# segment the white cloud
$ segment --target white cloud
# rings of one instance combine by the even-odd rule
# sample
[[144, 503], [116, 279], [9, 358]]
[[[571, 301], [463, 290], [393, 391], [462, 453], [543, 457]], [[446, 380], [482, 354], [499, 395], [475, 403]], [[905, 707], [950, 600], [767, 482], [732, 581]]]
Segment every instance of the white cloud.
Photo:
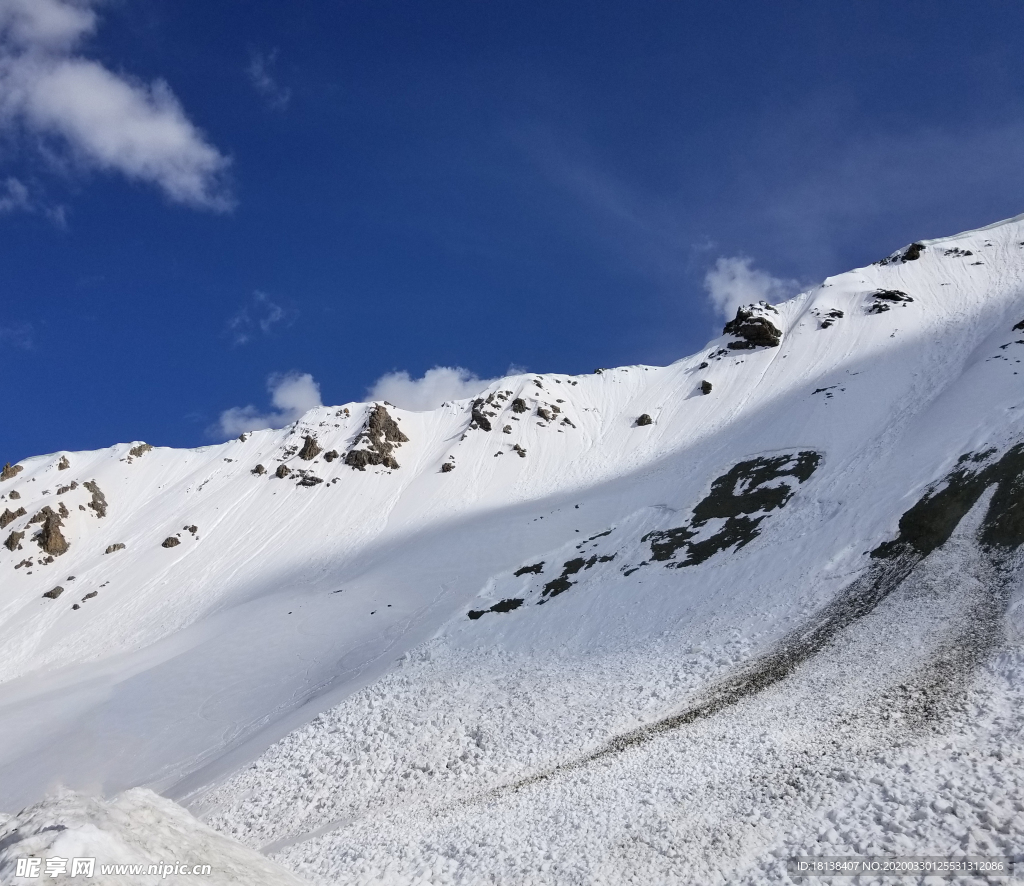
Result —
[[248, 343], [259, 329], [264, 335], [269, 335], [275, 325], [288, 319], [288, 310], [272, 301], [266, 293], [256, 291], [250, 303], [239, 310], [228, 322], [228, 330], [233, 338], [233, 343], [238, 346]]
[[442, 367], [438, 366], [427, 371], [421, 379], [413, 379], [407, 371], [390, 372], [380, 377], [367, 391], [367, 400], [386, 400], [398, 407], [412, 411], [427, 411], [438, 407], [446, 401], [473, 397], [487, 387], [494, 379], [481, 379], [468, 370], [458, 367]]
[[277, 50], [275, 49], [266, 54], [255, 51], [251, 52], [251, 61], [246, 71], [254, 87], [264, 98], [267, 102], [268, 106], [276, 110], [283, 110], [289, 103], [291, 96], [291, 90], [281, 86], [271, 74], [277, 58]]
[[752, 266], [752, 259], [744, 257], [720, 257], [713, 268], [707, 271], [704, 280], [709, 299], [716, 312], [728, 319], [732, 319], [740, 306], [761, 301], [776, 303], [796, 294], [800, 288], [797, 280], [777, 278]]
[[167, 84], [160, 80], [148, 85], [111, 72], [98, 63], [73, 54], [74, 46], [95, 28], [96, 18], [88, 0], [0, 0], [0, 126], [21, 127], [36, 135], [55, 137], [81, 165], [120, 173], [130, 179], [157, 185], [172, 201], [199, 208], [226, 210], [233, 204], [223, 183], [229, 162], [188, 119]]
[[322, 405], [319, 386], [309, 373], [291, 372], [271, 375], [267, 381], [267, 389], [271, 396], [272, 411], [262, 412], [254, 406], [233, 407], [221, 413], [217, 425], [210, 429], [211, 435], [226, 438], [234, 437], [246, 431], [270, 428], [280, 428], [295, 421], [308, 411]]

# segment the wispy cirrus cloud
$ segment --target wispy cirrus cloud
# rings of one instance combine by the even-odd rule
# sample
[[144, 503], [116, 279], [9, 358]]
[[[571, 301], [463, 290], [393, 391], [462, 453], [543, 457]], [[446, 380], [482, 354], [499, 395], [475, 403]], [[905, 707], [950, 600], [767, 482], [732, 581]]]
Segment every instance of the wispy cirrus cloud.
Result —
[[96, 30], [95, 0], [0, 0], [0, 128], [22, 131], [47, 142], [45, 148], [83, 168], [118, 173], [134, 181], [155, 185], [173, 202], [197, 208], [225, 211], [234, 205], [224, 177], [230, 162], [190, 121], [168, 85], [160, 80], [147, 84], [124, 74], [116, 73], [76, 53], [77, 45]]
[[228, 321], [227, 330], [235, 347], [245, 345], [259, 335], [268, 336], [278, 324], [291, 322], [294, 318], [295, 312], [275, 302], [264, 292], [256, 291], [248, 303], [238, 310]]
[[291, 90], [279, 84], [274, 74], [278, 52], [276, 48], [267, 53], [251, 50], [250, 55], [250, 63], [245, 69], [250, 81], [256, 90], [264, 99], [269, 107], [275, 110], [285, 110], [291, 99]]
[[10, 326], [0, 326], [0, 352], [7, 350], [21, 350], [25, 351], [32, 350], [34, 345], [32, 324], [23, 323]]

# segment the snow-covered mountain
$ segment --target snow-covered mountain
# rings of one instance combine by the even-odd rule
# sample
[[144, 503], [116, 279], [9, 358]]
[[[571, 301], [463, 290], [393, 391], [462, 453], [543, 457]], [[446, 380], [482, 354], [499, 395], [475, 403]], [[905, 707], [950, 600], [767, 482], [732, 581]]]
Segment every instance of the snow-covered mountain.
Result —
[[0, 809], [39, 803], [0, 829], [0, 878], [13, 878], [13, 859], [64, 813], [114, 801], [43, 797], [60, 785], [89, 794], [147, 786], [183, 803], [210, 825], [315, 881], [476, 883], [783, 882], [789, 856], [877, 851], [909, 855], [1019, 853], [1024, 830], [1021, 688], [1024, 615], [1019, 552], [1024, 530], [1024, 216], [982, 230], [912, 245], [779, 305], [749, 305], [703, 351], [666, 367], [630, 366], [578, 377], [532, 373], [500, 379], [477, 398], [417, 414], [382, 403], [317, 408], [286, 429], [255, 432], [221, 445], [183, 451], [130, 443], [95, 452], [59, 452], [7, 467], [0, 482]]

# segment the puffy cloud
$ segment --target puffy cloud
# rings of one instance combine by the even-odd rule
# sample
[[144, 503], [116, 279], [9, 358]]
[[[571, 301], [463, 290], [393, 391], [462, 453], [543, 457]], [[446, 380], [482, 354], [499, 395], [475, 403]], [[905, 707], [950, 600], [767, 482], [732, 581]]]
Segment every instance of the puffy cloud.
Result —
[[319, 386], [309, 373], [290, 372], [282, 374], [272, 374], [267, 381], [267, 389], [271, 397], [272, 410], [264, 412], [251, 405], [230, 408], [221, 413], [217, 425], [210, 429], [210, 435], [225, 438], [234, 437], [246, 431], [282, 427], [295, 421], [308, 411], [322, 405]]
[[796, 294], [800, 288], [797, 280], [777, 278], [752, 266], [752, 259], [744, 257], [719, 257], [714, 267], [706, 272], [704, 283], [710, 301], [716, 312], [731, 320], [740, 306], [761, 301], [776, 303]]
[[413, 379], [407, 371], [390, 372], [380, 377], [367, 391], [367, 400], [386, 400], [401, 408], [413, 411], [426, 411], [436, 408], [446, 401], [473, 397], [489, 385], [494, 379], [481, 379], [468, 370], [460, 367], [437, 367], [426, 371], [421, 379]]
[[175, 203], [223, 211], [233, 205], [222, 180], [229, 162], [188, 119], [167, 84], [160, 80], [148, 85], [111, 72], [98, 63], [72, 54], [76, 44], [95, 28], [96, 18], [88, 2], [67, 0], [0, 0], [0, 124], [9, 128], [19, 126], [36, 135], [56, 137], [83, 166], [121, 173], [130, 179], [157, 185]]
[[250, 63], [246, 71], [253, 86], [263, 97], [267, 101], [268, 106], [276, 110], [285, 110], [291, 98], [291, 90], [280, 85], [273, 76], [271, 72], [276, 63], [277, 53], [276, 49], [266, 54], [255, 51], [251, 53]]

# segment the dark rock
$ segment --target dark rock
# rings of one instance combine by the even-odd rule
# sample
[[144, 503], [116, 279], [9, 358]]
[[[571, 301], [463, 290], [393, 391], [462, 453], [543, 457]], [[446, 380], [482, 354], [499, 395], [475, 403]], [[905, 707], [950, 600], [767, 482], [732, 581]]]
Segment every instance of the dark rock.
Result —
[[527, 412], [528, 408], [525, 402], [522, 398], [514, 398], [511, 404], [511, 408], [514, 413], [522, 414]]
[[883, 302], [877, 302], [870, 307], [867, 311], [868, 314], [878, 314], [889, 311], [892, 307], [890, 305]]
[[[736, 317], [724, 326], [723, 333], [733, 335], [742, 340], [728, 343], [728, 348], [735, 350], [742, 349], [751, 349], [759, 347], [774, 347], [780, 344], [782, 334], [780, 330], [765, 317], [741, 307], [737, 311]], [[766, 304], [762, 307], [770, 309]]]
[[637, 426], [647, 426], [653, 423], [652, 419], [649, 414], [643, 413], [636, 419], [635, 424]]
[[524, 566], [514, 572], [514, 576], [519, 577], [528, 574], [541, 574], [544, 566], [544, 560], [535, 564]]
[[49, 591], [42, 594], [43, 598], [56, 599], [64, 592], [64, 588], [60, 586], [57, 586]]
[[0, 472], [0, 480], [12, 480], [20, 473], [26, 469], [19, 465], [12, 465], [8, 461]]
[[483, 399], [478, 399], [473, 402], [471, 412], [471, 427], [475, 426], [487, 431], [491, 431], [491, 425], [489, 420], [482, 410], [485, 403]]
[[70, 463], [66, 456], [62, 456], [58, 464], [58, 470], [66, 470], [70, 468]]
[[17, 549], [25, 535], [25, 533], [12, 531], [4, 543], [5, 547], [12, 552]]
[[[784, 507], [793, 495], [797, 484], [806, 482], [820, 464], [820, 455], [812, 450], [777, 456], [765, 456], [739, 463], [712, 483], [711, 492], [694, 507], [689, 524], [674, 529], [653, 531], [643, 536], [641, 542], [651, 542], [652, 561], [670, 561], [681, 548], [687, 552], [685, 560], [671, 565], [683, 567], [699, 564], [726, 548], [742, 548], [760, 534], [759, 526], [767, 518], [768, 512]], [[702, 530], [712, 520], [724, 521], [712, 535], [697, 540]]]
[[501, 600], [499, 603], [493, 605], [487, 610], [475, 610], [467, 613], [469, 618], [473, 620], [478, 619], [488, 612], [499, 613], [503, 613], [512, 611], [520, 607], [524, 601], [520, 598], [510, 598]]
[[505, 425], [502, 429], [503, 433], [507, 434], [511, 434], [512, 432], [512, 426], [510, 425]]
[[703, 361], [698, 367], [698, 371], [703, 369], [708, 368], [709, 364], [707, 361]]
[[546, 421], [553, 421], [553, 416], [552, 412], [548, 409], [544, 407], [538, 407], [536, 414], [540, 417]]
[[183, 531], [189, 531], [194, 537], [198, 531], [198, 527], [195, 525], [187, 525], [183, 527]]
[[266, 473], [266, 468], [261, 464], [257, 464], [251, 471], [252, 474], [258, 476], [262, 475]]
[[1014, 331], [1017, 331], [1024, 330], [1024, 320], [1023, 320], [1012, 327]]
[[126, 548], [126, 545], [123, 543], [116, 543], [108, 546], [105, 550], [104, 554], [110, 554], [115, 552]]
[[526, 451], [521, 445], [517, 443], [511, 448], [522, 458], [526, 458]]
[[48, 554], [58, 556], [66, 552], [70, 546], [60, 531], [62, 522], [58, 515], [54, 514], [47, 518], [39, 535], [38, 543], [42, 550]]
[[300, 459], [311, 461], [322, 452], [322, 448], [318, 444], [315, 438], [308, 434], [304, 439], [304, 444], [301, 450], [298, 454]]
[[174, 536], [170, 536], [165, 539], [161, 544], [162, 547], [167, 548], [172, 548], [177, 546], [180, 544], [180, 540]]
[[98, 595], [98, 591], [92, 591], [83, 596], [82, 600], [83, 602], [87, 600], [95, 597]]
[[896, 290], [878, 290], [871, 295], [875, 300], [893, 302], [912, 302], [915, 300], [902, 291]]
[[911, 244], [903, 254], [902, 259], [904, 262], [918, 260], [925, 249], [925, 245], [918, 242], [916, 242]]
[[147, 452], [153, 449], [152, 445], [145, 443], [141, 443], [129, 450], [129, 456], [136, 458], [140, 457]]
[[[408, 437], [403, 433], [383, 405], [377, 404], [370, 413], [365, 427], [355, 445], [365, 443], [368, 448], [362, 450], [352, 449], [345, 455], [345, 463], [357, 470], [364, 470], [368, 466], [384, 466], [394, 470], [401, 467], [393, 455], [394, 447], [408, 441]], [[477, 400], [478, 405], [484, 402]], [[478, 407], [474, 403], [474, 411]], [[489, 423], [486, 429], [490, 429]]]
[[55, 513], [50, 506], [45, 506], [29, 520], [29, 524], [43, 523], [50, 517], [55, 515]]
[[13, 489], [9, 494], [9, 498], [12, 500], [20, 499], [20, 493]]
[[74, 490], [78, 488], [78, 483], [74, 480], [70, 485], [60, 486], [57, 491], [57, 495], [62, 495]]
[[711, 393], [713, 386], [711, 382], [705, 379], [701, 381], [700, 389], [702, 394], [706, 395]]
[[27, 513], [25, 509], [22, 507], [15, 511], [11, 511], [8, 507], [0, 517], [0, 529], [6, 528], [10, 523]]
[[311, 487], [323, 483], [322, 479], [313, 475], [305, 475], [299, 480], [297, 485], [304, 487]]
[[444, 462], [441, 467], [441, 472], [446, 473], [450, 472], [454, 470], [455, 466], [452, 462]]
[[338, 458], [339, 454], [336, 450], [332, 450], [325, 453], [324, 456], [325, 461], [329, 463]]
[[95, 481], [85, 481], [82, 486], [92, 493], [92, 497], [88, 507], [94, 510], [99, 518], [105, 517], [107, 510], [107, 502], [104, 495], [98, 486]]
[[290, 470], [285, 464], [280, 464], [275, 472], [275, 476], [280, 479], [283, 479], [289, 476]]
[[13, 466], [9, 463], [7, 463], [0, 473], [0, 481], [12, 479], [19, 473], [23, 471], [23, 467], [20, 465], [15, 465]]
[[63, 502], [59, 502], [58, 514], [61, 518], [65, 518], [69, 517], [69, 512], [67, 508]]

